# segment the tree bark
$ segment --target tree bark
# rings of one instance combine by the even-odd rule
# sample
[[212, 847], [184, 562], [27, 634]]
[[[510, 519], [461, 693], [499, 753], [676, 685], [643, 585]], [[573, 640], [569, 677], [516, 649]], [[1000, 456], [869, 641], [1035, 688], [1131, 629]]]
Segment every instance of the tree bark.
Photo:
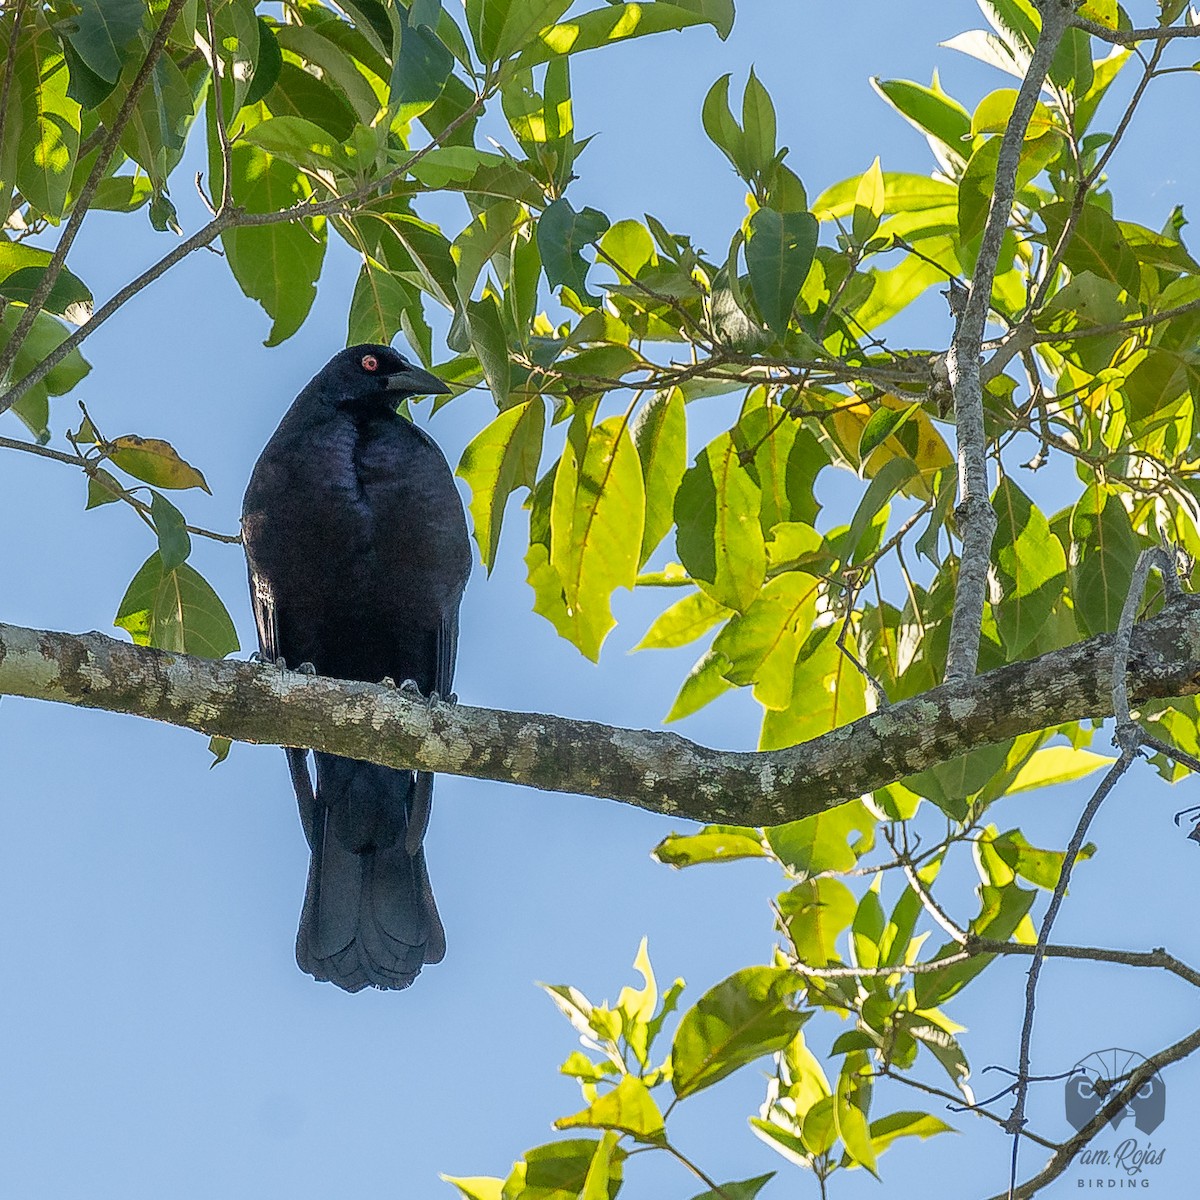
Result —
[[[713, 751], [670, 732], [632, 730], [546, 715], [438, 703], [431, 707], [386, 686], [311, 677], [249, 662], [209, 660], [132, 645], [94, 632], [82, 636], [0, 624], [0, 693], [152, 718], [239, 741], [310, 747], [396, 767], [414, 768], [616, 800], [647, 810], [707, 822], [771, 825], [802, 818], [982, 746], [1063, 723], [1112, 715], [1113, 637], [1108, 634], [970, 679], [948, 683], [790, 749], [761, 753]], [[1133, 703], [1200, 692], [1200, 598], [1185, 594], [1134, 629], [1127, 682]]]

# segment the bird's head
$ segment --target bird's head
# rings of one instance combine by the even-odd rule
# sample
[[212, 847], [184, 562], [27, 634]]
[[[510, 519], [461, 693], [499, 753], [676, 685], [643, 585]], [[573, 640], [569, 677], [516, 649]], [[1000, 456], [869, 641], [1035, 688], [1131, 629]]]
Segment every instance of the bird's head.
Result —
[[325, 395], [336, 400], [339, 406], [354, 407], [373, 407], [381, 405], [394, 409], [401, 400], [414, 396], [449, 393], [450, 389], [434, 375], [411, 363], [397, 350], [381, 344], [363, 344], [344, 349], [328, 363], [313, 381]]

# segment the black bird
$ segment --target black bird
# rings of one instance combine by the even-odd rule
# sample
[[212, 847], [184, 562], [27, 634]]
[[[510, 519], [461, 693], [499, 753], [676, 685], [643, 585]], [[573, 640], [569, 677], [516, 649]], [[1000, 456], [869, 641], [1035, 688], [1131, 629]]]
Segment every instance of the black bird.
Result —
[[[458, 608], [470, 569], [471, 555], [462, 504], [445, 458], [429, 435], [395, 411], [404, 397], [448, 392], [442, 382], [385, 345], [359, 345], [340, 352], [298, 395], [255, 464], [243, 504], [242, 528], [261, 657], [335, 678], [415, 684], [423, 695], [450, 696], [458, 631]], [[411, 984], [424, 964], [442, 960], [446, 942], [429, 883], [422, 844], [430, 810], [432, 776], [316, 752], [315, 791], [305, 749], [285, 750], [312, 858], [295, 953], [302, 970], [353, 993], [368, 985], [399, 990]]]

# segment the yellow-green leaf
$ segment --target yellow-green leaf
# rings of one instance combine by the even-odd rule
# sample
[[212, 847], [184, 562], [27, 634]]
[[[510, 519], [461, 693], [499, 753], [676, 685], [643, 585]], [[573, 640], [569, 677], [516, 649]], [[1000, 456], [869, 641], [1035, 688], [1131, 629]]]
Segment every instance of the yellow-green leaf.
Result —
[[198, 487], [207, 492], [211, 492], [202, 473], [183, 459], [167, 441], [153, 438], [143, 438], [137, 435], [123, 435], [105, 444], [108, 459], [121, 469], [134, 477], [154, 486], [169, 489], [184, 489]]
[[645, 503], [641, 466], [625, 417], [613, 417], [589, 428], [580, 418], [568, 438], [555, 475], [551, 513], [550, 562], [562, 582], [570, 639], [587, 657], [597, 660], [602, 642], [614, 624], [609, 601], [616, 587], [634, 588], [644, 521]]

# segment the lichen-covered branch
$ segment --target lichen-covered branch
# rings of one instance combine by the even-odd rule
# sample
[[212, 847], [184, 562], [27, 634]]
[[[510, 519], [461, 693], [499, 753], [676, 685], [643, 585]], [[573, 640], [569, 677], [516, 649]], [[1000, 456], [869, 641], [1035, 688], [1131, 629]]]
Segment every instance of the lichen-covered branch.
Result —
[[[0, 693], [147, 717], [240, 741], [305, 746], [376, 762], [618, 800], [651, 811], [702, 821], [765, 825], [801, 818], [987, 744], [1079, 719], [1112, 715], [1113, 638], [1107, 635], [970, 679], [942, 685], [796, 747], [767, 753], [723, 752], [706, 748], [670, 732], [631, 730], [557, 716], [438, 704], [430, 708], [386, 686], [314, 678], [248, 662], [206, 660], [132, 645], [97, 633], [74, 635], [0, 624]], [[1129, 663], [1129, 695], [1134, 702], [1200, 692], [1200, 599], [1183, 596], [1134, 630]]]
[[980, 357], [995, 274], [1016, 191], [1016, 179], [1024, 136], [1056, 50], [1075, 11], [1073, 0], [1045, 0], [1041, 5], [1042, 29], [999, 147], [995, 186], [968, 294], [958, 319], [946, 362], [954, 400], [958, 448], [959, 504], [956, 511], [963, 540], [947, 659], [946, 680], [966, 679], [976, 673], [991, 549], [997, 518], [989, 500]]

